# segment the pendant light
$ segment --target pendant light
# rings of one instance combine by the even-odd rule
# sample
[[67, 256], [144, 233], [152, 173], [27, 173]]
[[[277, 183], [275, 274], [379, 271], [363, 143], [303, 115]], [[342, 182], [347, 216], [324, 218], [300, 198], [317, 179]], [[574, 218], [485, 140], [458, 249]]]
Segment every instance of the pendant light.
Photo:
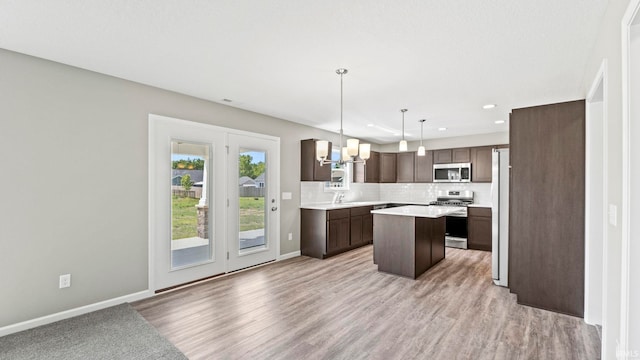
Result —
[[[330, 152], [328, 140], [320, 140], [316, 142], [316, 156], [321, 166], [326, 164], [337, 163], [341, 164], [350, 163], [364, 163], [366, 166], [366, 160], [370, 158], [370, 144], [360, 144], [358, 139], [347, 139], [347, 143], [344, 147], [343, 136], [343, 75], [347, 73], [347, 69], [341, 68], [336, 70], [336, 73], [340, 75], [340, 155], [341, 153], [340, 159], [334, 160], [327, 160]], [[354, 159], [359, 156], [363, 161], [356, 160]]]
[[423, 145], [423, 128], [424, 122], [427, 120], [423, 119], [422, 119], [418, 121], [421, 123], [420, 147], [418, 147], [417, 156], [424, 156], [426, 155], [426, 151], [424, 146]]
[[407, 141], [405, 140], [404, 125], [404, 115], [406, 111], [409, 111], [406, 109], [402, 109], [400, 110], [402, 113], [402, 139], [399, 143], [399, 150], [400, 152], [404, 152], [408, 150]]

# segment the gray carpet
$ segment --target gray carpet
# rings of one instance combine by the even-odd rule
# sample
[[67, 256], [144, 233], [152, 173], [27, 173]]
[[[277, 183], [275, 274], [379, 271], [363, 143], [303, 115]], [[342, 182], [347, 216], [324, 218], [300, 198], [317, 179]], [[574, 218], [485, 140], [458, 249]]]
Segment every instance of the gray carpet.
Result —
[[96, 359], [187, 359], [179, 350], [165, 339], [140, 315], [128, 303], [109, 308], [6, 336], [0, 338], [0, 359], [4, 360], [43, 359], [51, 360]]

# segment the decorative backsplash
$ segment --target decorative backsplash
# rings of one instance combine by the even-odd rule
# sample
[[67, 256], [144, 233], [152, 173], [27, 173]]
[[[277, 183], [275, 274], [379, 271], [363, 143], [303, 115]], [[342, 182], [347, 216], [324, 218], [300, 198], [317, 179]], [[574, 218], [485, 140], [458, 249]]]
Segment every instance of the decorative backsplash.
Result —
[[[324, 186], [325, 182], [313, 182], [305, 181], [301, 183], [301, 204], [325, 203], [333, 201], [334, 191], [325, 191]], [[343, 201], [375, 201], [380, 200], [379, 188], [379, 184], [373, 184], [349, 183], [350, 191], [339, 191], [345, 194]]]
[[379, 200], [386, 201], [413, 201], [428, 202], [436, 200], [438, 190], [469, 190], [474, 191], [474, 203], [491, 205], [491, 183], [414, 183], [406, 184], [392, 183], [390, 184], [379, 184], [380, 190]]
[[[469, 190], [474, 191], [474, 203], [491, 205], [491, 183], [417, 183], [405, 184], [401, 183], [381, 184], [374, 184], [350, 183], [350, 191], [342, 191], [345, 194], [344, 201], [396, 201], [409, 202], [414, 201], [427, 202], [436, 200], [438, 190]], [[310, 182], [306, 181], [301, 183], [301, 204], [324, 203], [332, 202], [334, 192], [324, 190], [324, 182]]]

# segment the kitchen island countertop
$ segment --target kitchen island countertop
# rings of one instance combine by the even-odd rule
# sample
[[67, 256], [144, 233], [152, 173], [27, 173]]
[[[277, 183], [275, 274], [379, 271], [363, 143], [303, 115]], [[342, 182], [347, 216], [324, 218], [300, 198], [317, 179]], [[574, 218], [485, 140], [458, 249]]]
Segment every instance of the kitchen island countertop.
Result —
[[428, 202], [414, 202], [392, 201], [384, 201], [377, 200], [373, 201], [356, 201], [337, 203], [311, 203], [303, 204], [299, 207], [302, 209], [323, 210], [330, 210], [337, 209], [358, 207], [365, 206], [372, 206], [388, 204], [401, 204], [405, 203], [408, 205], [428, 205]]
[[478, 207], [491, 208], [492, 206], [491, 204], [485, 203], [481, 203], [475, 204], [469, 204], [468, 207]]
[[465, 208], [461, 207], [439, 206], [425, 206], [407, 205], [409, 206], [404, 206], [384, 209], [374, 210], [370, 212], [373, 214], [407, 216], [415, 217], [438, 218], [455, 212], [464, 210]]

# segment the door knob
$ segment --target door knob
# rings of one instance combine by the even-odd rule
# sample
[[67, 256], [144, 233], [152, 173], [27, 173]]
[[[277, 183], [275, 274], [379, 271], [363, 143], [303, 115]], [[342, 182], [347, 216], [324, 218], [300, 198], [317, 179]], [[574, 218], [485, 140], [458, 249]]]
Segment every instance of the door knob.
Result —
[[276, 211], [278, 208], [274, 206], [274, 207], [271, 208], [272, 211]]

